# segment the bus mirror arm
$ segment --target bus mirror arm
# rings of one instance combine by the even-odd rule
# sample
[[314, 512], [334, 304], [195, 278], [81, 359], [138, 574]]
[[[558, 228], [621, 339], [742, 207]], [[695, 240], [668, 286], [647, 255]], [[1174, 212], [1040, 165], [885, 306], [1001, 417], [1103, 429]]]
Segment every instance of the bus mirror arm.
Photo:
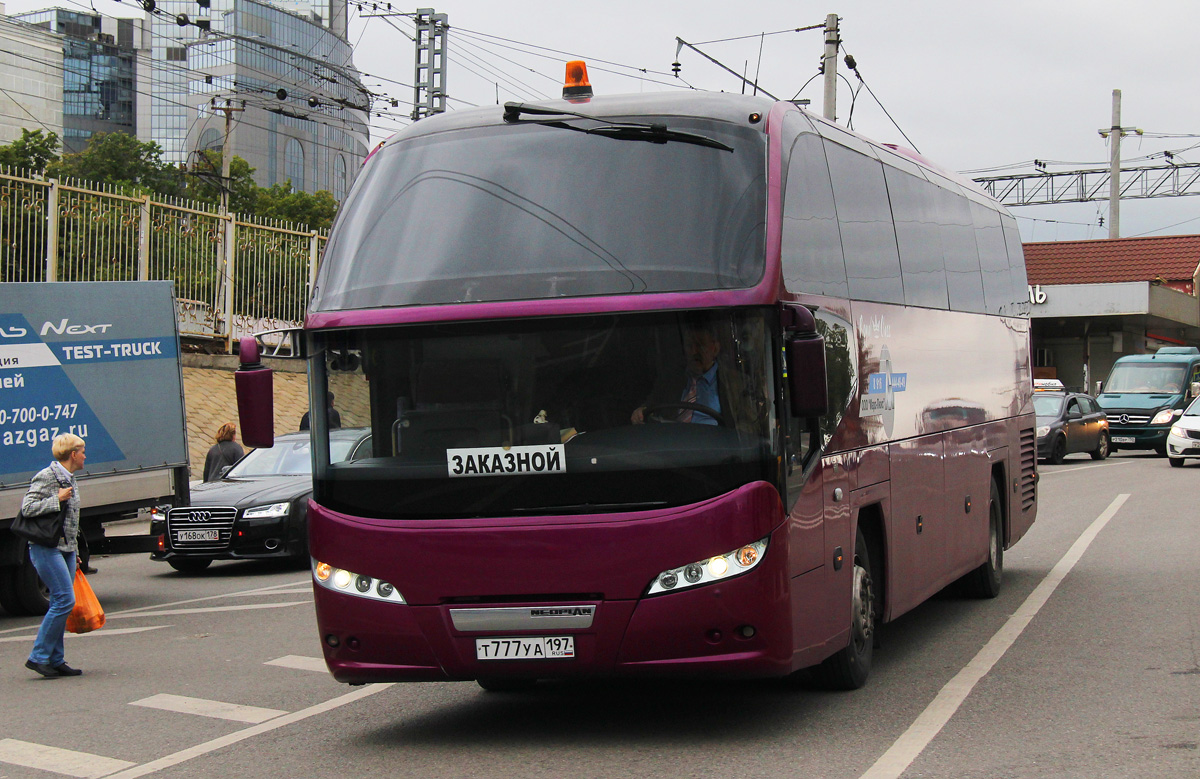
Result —
[[271, 448], [274, 441], [273, 398], [273, 370], [262, 365], [259, 344], [254, 336], [242, 337], [239, 346], [239, 366], [234, 376], [242, 440], [246, 445], [257, 448]]

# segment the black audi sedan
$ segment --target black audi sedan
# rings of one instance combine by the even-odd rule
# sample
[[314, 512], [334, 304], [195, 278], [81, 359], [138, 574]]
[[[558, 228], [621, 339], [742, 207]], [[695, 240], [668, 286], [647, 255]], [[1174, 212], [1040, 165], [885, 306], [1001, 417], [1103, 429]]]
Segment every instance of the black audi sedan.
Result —
[[1108, 456], [1111, 446], [1107, 415], [1092, 396], [1082, 393], [1047, 391], [1036, 391], [1033, 398], [1036, 417], [1038, 457], [1055, 464], [1061, 463], [1068, 454], [1086, 451], [1093, 459], [1102, 460]]
[[[218, 559], [288, 558], [308, 562], [307, 527], [307, 503], [312, 491], [312, 461], [310, 435], [308, 431], [277, 436], [273, 447], [252, 450], [226, 471], [220, 480], [193, 486], [189, 506], [172, 508], [152, 519], [151, 534], [158, 537], [157, 551], [151, 554], [152, 559], [163, 560], [180, 572], [199, 572]], [[335, 462], [368, 456], [371, 448], [369, 428], [330, 430], [330, 455]]]

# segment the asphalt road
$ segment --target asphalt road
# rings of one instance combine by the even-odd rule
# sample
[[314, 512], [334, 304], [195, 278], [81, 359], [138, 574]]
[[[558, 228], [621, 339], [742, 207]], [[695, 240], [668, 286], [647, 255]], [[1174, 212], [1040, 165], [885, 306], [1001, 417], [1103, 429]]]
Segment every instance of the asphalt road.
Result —
[[853, 693], [813, 692], [779, 682], [658, 684], [543, 684], [530, 693], [488, 694], [471, 683], [351, 686], [335, 684], [321, 665], [307, 571], [249, 563], [217, 563], [202, 575], [185, 576], [140, 555], [97, 559], [93, 584], [110, 617], [104, 630], [67, 640], [67, 660], [86, 672], [79, 678], [44, 680], [22, 667], [38, 620], [0, 616], [0, 777], [102, 776], [210, 777], [214, 776], [477, 777], [947, 777], [1179, 777], [1200, 775], [1200, 513], [1195, 504], [1200, 462], [1177, 470], [1154, 456], [1122, 454], [1100, 464], [1076, 455], [1059, 466], [1043, 466], [1039, 519], [1027, 537], [1007, 553], [1004, 592], [994, 601], [972, 601], [941, 595], [882, 629], [868, 687]]

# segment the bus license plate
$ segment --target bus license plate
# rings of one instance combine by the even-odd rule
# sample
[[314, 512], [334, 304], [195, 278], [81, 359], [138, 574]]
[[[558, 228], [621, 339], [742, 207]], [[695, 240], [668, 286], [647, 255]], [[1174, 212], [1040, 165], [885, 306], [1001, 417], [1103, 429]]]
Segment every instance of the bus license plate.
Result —
[[524, 637], [476, 639], [476, 647], [477, 659], [483, 660], [569, 659], [575, 657], [573, 636], [560, 637]]
[[1131, 436], [1112, 436], [1110, 440], [1114, 443], [1126, 443], [1130, 444], [1135, 443], [1135, 438]]
[[190, 530], [178, 531], [178, 541], [182, 542], [199, 541], [215, 541], [219, 540], [218, 531], [214, 530]]

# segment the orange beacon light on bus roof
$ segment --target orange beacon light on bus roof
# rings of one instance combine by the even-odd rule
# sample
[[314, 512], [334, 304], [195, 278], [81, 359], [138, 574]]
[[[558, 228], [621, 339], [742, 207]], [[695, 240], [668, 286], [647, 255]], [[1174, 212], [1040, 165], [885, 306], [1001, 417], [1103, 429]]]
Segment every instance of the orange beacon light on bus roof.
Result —
[[563, 98], [567, 100], [586, 100], [594, 95], [587, 74], [586, 63], [582, 60], [574, 60], [566, 62], [563, 92]]

